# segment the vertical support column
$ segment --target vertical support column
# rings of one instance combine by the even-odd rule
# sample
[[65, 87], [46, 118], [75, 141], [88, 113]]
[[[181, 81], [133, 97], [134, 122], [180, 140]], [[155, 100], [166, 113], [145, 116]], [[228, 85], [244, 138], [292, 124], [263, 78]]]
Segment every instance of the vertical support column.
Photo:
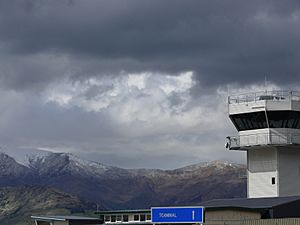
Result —
[[247, 198], [249, 198], [249, 165], [250, 167], [249, 162], [249, 150], [247, 150]]

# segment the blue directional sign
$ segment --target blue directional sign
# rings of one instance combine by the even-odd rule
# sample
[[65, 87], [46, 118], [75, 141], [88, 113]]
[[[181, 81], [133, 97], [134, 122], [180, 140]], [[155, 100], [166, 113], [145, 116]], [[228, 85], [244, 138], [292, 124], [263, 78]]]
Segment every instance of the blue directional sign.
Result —
[[204, 208], [202, 207], [152, 207], [151, 209], [151, 213], [152, 223], [203, 223], [204, 221]]

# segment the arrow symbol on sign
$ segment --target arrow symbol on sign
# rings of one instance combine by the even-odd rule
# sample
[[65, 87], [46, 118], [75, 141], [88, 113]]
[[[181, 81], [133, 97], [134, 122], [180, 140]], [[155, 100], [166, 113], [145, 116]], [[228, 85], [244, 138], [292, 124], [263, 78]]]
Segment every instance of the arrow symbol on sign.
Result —
[[192, 220], [195, 220], [195, 211], [193, 209], [192, 214]]

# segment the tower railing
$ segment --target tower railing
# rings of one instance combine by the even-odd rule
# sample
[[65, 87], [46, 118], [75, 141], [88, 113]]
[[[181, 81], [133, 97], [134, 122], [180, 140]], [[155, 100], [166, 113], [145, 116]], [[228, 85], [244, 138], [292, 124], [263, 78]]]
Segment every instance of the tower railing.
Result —
[[231, 136], [233, 137], [227, 137], [228, 141], [228, 145], [229, 149], [239, 149], [243, 147], [257, 146], [262, 145], [281, 145], [296, 144], [300, 144], [300, 134], [294, 134], [290, 133], [283, 135], [281, 134], [269, 133], [265, 132], [267, 133], [262, 133], [245, 135], [235, 136], [237, 137]]
[[289, 101], [293, 100], [296, 101], [300, 101], [300, 92], [298, 91], [263, 91], [259, 92], [253, 92], [244, 94], [234, 95], [228, 97], [228, 103], [231, 104], [247, 103], [252, 102], [262, 101], [266, 100], [271, 101]]

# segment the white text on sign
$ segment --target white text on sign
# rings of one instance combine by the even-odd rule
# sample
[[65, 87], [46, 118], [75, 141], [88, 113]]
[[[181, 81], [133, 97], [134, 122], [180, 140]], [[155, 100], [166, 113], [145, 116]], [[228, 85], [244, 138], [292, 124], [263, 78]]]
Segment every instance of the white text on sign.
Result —
[[177, 218], [177, 217], [176, 213], [159, 213], [159, 217], [164, 218]]

